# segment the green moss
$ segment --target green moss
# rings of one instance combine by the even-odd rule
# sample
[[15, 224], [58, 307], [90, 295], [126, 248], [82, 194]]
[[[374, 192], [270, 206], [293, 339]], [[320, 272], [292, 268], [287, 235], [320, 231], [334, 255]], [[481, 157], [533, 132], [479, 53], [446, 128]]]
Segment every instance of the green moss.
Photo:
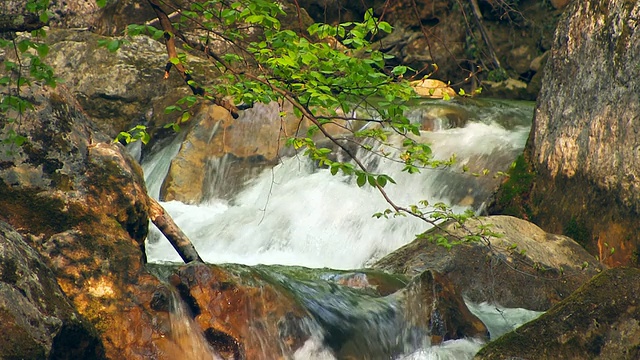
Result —
[[535, 176], [528, 165], [523, 155], [520, 155], [514, 162], [509, 172], [509, 178], [502, 185], [497, 195], [496, 204], [498, 213], [524, 218], [531, 218], [531, 212], [525, 200], [528, 198]]
[[7, 259], [0, 259], [0, 281], [10, 284], [16, 284], [18, 280], [17, 267], [16, 261], [12, 257]]
[[0, 338], [0, 359], [46, 359], [44, 345], [37, 343], [27, 330], [17, 324], [13, 315], [4, 310], [0, 310], [0, 334], [4, 334]]
[[588, 246], [590, 244], [592, 236], [590, 231], [587, 227], [583, 222], [579, 221], [574, 217], [570, 217], [572, 218], [564, 225], [563, 230], [563, 234], [571, 238], [577, 242], [584, 247]]
[[72, 203], [67, 203], [62, 199], [56, 198], [48, 194], [44, 196], [39, 195], [39, 189], [13, 189], [8, 187], [4, 182], [0, 182], [0, 208], [4, 209], [3, 217], [16, 228], [24, 229], [32, 233], [41, 233], [47, 236], [68, 230], [81, 223], [86, 222], [91, 220], [84, 210], [79, 206]]

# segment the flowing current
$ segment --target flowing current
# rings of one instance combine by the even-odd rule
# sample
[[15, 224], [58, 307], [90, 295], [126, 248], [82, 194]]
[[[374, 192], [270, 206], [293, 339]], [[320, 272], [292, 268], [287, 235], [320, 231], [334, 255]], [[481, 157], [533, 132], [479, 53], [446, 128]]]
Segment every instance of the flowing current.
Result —
[[[194, 244], [202, 258], [208, 263], [267, 264], [294, 265], [315, 268], [350, 269], [362, 268], [413, 240], [417, 234], [428, 230], [428, 224], [410, 217], [375, 218], [371, 215], [391, 207], [376, 190], [367, 186], [358, 188], [355, 178], [342, 175], [332, 176], [328, 170], [318, 168], [304, 157], [283, 158], [277, 165], [249, 181], [230, 199], [209, 198], [205, 203], [190, 205], [175, 201], [161, 203]], [[372, 173], [386, 173], [398, 183], [384, 187], [390, 197], [397, 205], [408, 206], [427, 199], [429, 203], [444, 202], [460, 212], [470, 208], [479, 213], [500, 179], [494, 179], [494, 174], [506, 170], [523, 148], [529, 131], [534, 105], [495, 102], [465, 104], [436, 102], [416, 107], [410, 114], [411, 120], [423, 122], [422, 140], [430, 144], [435, 158], [446, 159], [455, 154], [457, 164], [447, 169], [423, 169], [420, 174], [410, 175], [402, 171], [403, 165], [369, 153], [358, 154]], [[473, 339], [450, 341], [438, 346], [427, 346], [406, 354], [398, 359], [471, 359], [482, 344]], [[178, 152], [181, 141], [181, 134], [175, 141], [144, 160], [143, 167], [150, 194], [157, 198], [173, 157]], [[530, 319], [533, 315], [525, 310], [515, 310], [515, 315], [509, 318], [489, 305], [469, 304], [471, 309], [491, 328], [492, 324], [509, 323], [506, 328], [492, 331], [492, 337], [522, 323], [518, 317]], [[148, 259], [152, 262], [180, 262], [181, 258], [157, 230], [152, 229], [146, 245]], [[323, 347], [320, 340], [313, 337], [294, 355], [296, 359], [333, 359], [332, 353]], [[469, 173], [481, 173], [485, 168], [490, 173], [477, 177]], [[219, 185], [220, 179], [208, 182]]]

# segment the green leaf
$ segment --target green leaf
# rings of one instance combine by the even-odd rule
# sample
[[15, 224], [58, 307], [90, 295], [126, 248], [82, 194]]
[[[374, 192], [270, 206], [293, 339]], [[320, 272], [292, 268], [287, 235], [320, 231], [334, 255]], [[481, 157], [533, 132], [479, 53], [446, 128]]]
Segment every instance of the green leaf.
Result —
[[26, 52], [32, 43], [31, 41], [27, 40], [23, 40], [19, 42], [18, 42], [17, 46], [19, 51], [22, 53]]
[[167, 106], [164, 111], [165, 114], [170, 114], [172, 112], [176, 111], [180, 111], [184, 110], [180, 107], [175, 105], [169, 105], [171, 106]]
[[115, 39], [112, 40], [107, 43], [107, 48], [110, 52], [114, 52], [117, 51], [120, 47], [121, 43], [119, 40]]
[[397, 66], [393, 68], [392, 73], [397, 76], [399, 76], [405, 74], [407, 70], [407, 67], [405, 66]]
[[366, 183], [367, 179], [366, 178], [366, 174], [364, 173], [359, 173], [357, 177], [357, 184], [359, 187], [363, 187]]
[[367, 180], [370, 186], [375, 187], [377, 185], [375, 177], [372, 175], [367, 175]]
[[48, 45], [44, 44], [40, 44], [38, 45], [37, 45], [36, 49], [38, 53], [38, 54], [41, 58], [46, 56], [49, 52], [49, 48]]
[[106, 6], [107, 0], [96, 0], [96, 4], [97, 2], [98, 7], [102, 8]]

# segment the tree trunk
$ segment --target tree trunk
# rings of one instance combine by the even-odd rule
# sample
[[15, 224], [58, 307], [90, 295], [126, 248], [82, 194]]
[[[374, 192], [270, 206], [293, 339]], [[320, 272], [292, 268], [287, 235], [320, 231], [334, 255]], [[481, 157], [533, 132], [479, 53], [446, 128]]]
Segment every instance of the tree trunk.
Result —
[[150, 205], [150, 219], [166, 237], [185, 263], [188, 263], [194, 261], [203, 262], [190, 240], [175, 223], [171, 217], [166, 212], [162, 206], [153, 198], [149, 197]]

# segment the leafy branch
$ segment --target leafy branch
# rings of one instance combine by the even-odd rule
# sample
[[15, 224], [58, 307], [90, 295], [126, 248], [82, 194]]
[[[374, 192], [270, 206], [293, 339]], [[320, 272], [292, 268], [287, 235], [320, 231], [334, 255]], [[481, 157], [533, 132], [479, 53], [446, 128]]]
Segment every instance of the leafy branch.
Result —
[[[395, 181], [389, 175], [371, 173], [355, 153], [326, 127], [338, 121], [356, 121], [373, 125], [350, 130], [354, 140], [366, 149], [371, 147], [365, 142], [373, 140], [388, 144], [387, 135], [392, 133], [403, 137], [397, 157], [391, 160], [404, 163], [404, 172], [417, 173], [420, 169], [448, 166], [455, 162], [455, 157], [444, 161], [434, 159], [429, 145], [421, 142], [419, 125], [411, 122], [405, 115], [407, 109], [406, 102], [416, 96], [409, 84], [399, 78], [409, 69], [405, 66], [387, 67], [386, 62], [390, 56], [372, 48], [368, 38], [380, 32], [390, 32], [392, 28], [389, 24], [374, 17], [372, 10], [367, 11], [362, 22], [349, 22], [337, 25], [312, 24], [304, 35], [283, 28], [278, 18], [285, 14], [280, 4], [262, 0], [237, 1], [231, 4], [219, 0], [192, 4], [186, 9], [170, 8], [181, 15], [176, 23], [172, 22], [166, 10], [170, 6], [161, 0], [147, 0], [156, 13], [160, 29], [147, 25], [130, 25], [128, 35], [147, 34], [156, 39], [164, 39], [169, 59], [166, 70], [176, 69], [195, 96], [205, 98], [222, 105], [229, 104], [228, 99], [232, 96], [236, 103], [249, 106], [256, 102], [286, 101], [292, 105], [294, 114], [301, 119], [307, 119], [312, 125], [305, 136], [293, 136], [287, 143], [333, 174], [341, 173], [355, 177], [357, 186], [370, 186], [376, 189], [391, 207], [393, 213], [416, 217], [436, 227], [444, 220], [453, 219], [461, 223], [470, 215], [458, 216], [445, 206], [436, 206], [426, 213], [412, 206], [404, 207], [394, 202], [384, 188]], [[186, 52], [197, 51], [205, 54], [223, 73], [222, 82], [207, 87], [196, 82], [186, 65]], [[330, 157], [334, 150], [318, 146], [313, 139], [317, 132], [327, 139], [349, 158], [351, 162], [334, 161]], [[212, 43], [224, 43], [227, 49], [240, 49], [221, 54]], [[178, 111], [188, 118], [186, 108], [172, 106], [167, 111]], [[359, 109], [375, 115], [364, 117], [356, 115]], [[177, 45], [182, 45], [183, 53], [178, 52]], [[230, 110], [234, 115], [237, 109], [234, 105]]]

